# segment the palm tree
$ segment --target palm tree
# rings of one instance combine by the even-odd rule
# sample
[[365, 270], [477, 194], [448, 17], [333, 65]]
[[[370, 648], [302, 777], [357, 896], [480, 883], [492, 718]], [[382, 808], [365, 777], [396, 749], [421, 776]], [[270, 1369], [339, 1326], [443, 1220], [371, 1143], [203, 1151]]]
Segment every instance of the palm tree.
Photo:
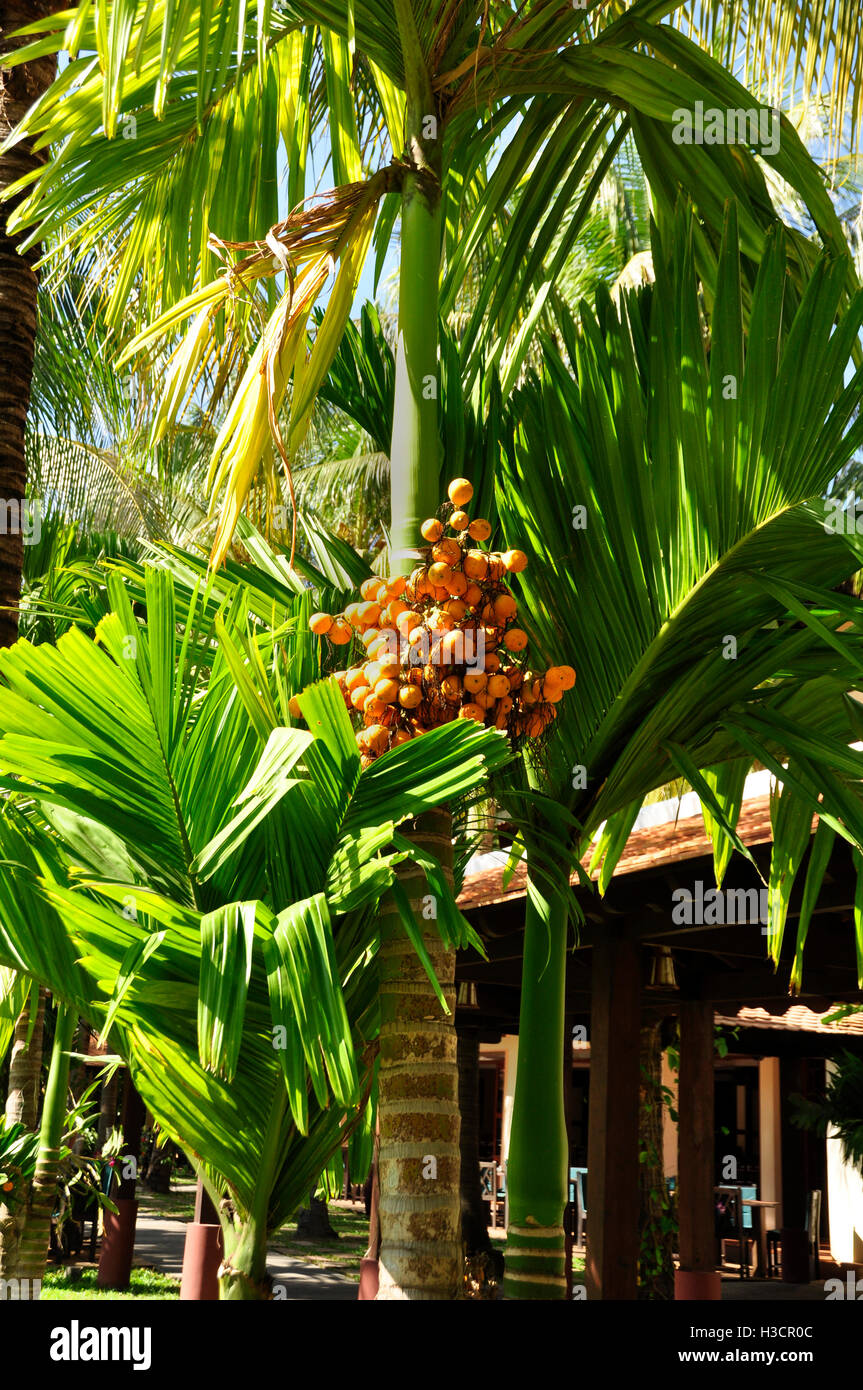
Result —
[[[293, 599], [293, 614], [274, 631], [246, 634], [237, 619], [242, 604], [222, 605], [213, 630], [197, 590], [184, 608], [166, 569], [143, 569], [145, 621], [138, 621], [119, 575], [107, 580], [111, 606], [91, 638], [76, 624], [53, 645], [19, 642], [3, 654], [0, 766], [28, 788], [19, 810], [14, 795], [0, 817], [0, 961], [53, 991], [63, 1004], [59, 1054], [67, 1067], [71, 1023], [78, 1014], [117, 1040], [138, 1090], [163, 1129], [186, 1150], [219, 1211], [226, 1243], [221, 1296], [231, 1299], [267, 1298], [266, 1240], [291, 1214], [351, 1135], [358, 1169], [370, 1156], [369, 1101], [377, 1070], [377, 901], [415, 849], [397, 828], [406, 818], [472, 788], [510, 754], [495, 731], [443, 730], [362, 772], [353, 732], [335, 681], [313, 683], [299, 698], [310, 732], [290, 726], [288, 703], [317, 665], [307, 630], [308, 596]], [[41, 1143], [35, 1178], [31, 1264], [44, 1257], [45, 1217], [60, 1129]], [[450, 948], [471, 936], [440, 871], [425, 866], [440, 907], [435, 928]], [[45, 1116], [61, 1119], [65, 1084], [59, 1062], [49, 1080]], [[410, 935], [414, 921], [407, 906], [402, 919]]]
[[[860, 540], [825, 525], [824, 493], [863, 440], [863, 368], [850, 366], [863, 318], [863, 291], [842, 311], [847, 258], [822, 256], [799, 293], [789, 276], [785, 235], [772, 234], [744, 315], [737, 209], [732, 202], [724, 231], [716, 293], [705, 318], [693, 259], [696, 221], [681, 207], [671, 241], [653, 229], [657, 284], [623, 296], [617, 307], [603, 290], [592, 313], [584, 304], [574, 377], [549, 345], [544, 372], [517, 393], [497, 494], [505, 535], [527, 539], [542, 557], [519, 577], [537, 648], [578, 667], [574, 716], [557, 720], [554, 736], [528, 771], [561, 809], [559, 822], [536, 827], [569, 850], [575, 819], [577, 854], [591, 852], [600, 894], [605, 891], [646, 794], [680, 776], [698, 792], [715, 843], [719, 883], [731, 848], [748, 855], [735, 830], [746, 768], [755, 758], [783, 784], [774, 806], [769, 952], [778, 962], [791, 887], [809, 842], [812, 815], [819, 815], [791, 981], [799, 986], [808, 924], [835, 833], [859, 848], [863, 836], [862, 755], [847, 746], [860, 736], [856, 704], [847, 697], [861, 679], [859, 602], [832, 589], [860, 565]], [[510, 1221], [506, 1276], [511, 1297], [563, 1297], [563, 1215], [567, 1158], [560, 1081], [567, 921], [580, 914], [564, 874], [553, 887], [534, 879], [528, 838], [528, 889], [518, 1068], [508, 1169]], [[863, 939], [857, 926], [858, 966], [863, 979]], [[560, 634], [569, 634], [571, 650], [560, 653]]]
[[[0, 372], [0, 417], [3, 423], [0, 439], [0, 508], [2, 512], [2, 540], [0, 544], [0, 647], [9, 645], [15, 638], [24, 544], [23, 516], [26, 476], [24, 440], [37, 321], [37, 246], [22, 250], [22, 237], [8, 226], [21, 196], [5, 197], [14, 184], [32, 177], [45, 163], [44, 153], [35, 150], [33, 140], [23, 139], [10, 148], [4, 144], [23, 119], [33, 102], [47, 92], [57, 71], [54, 51], [37, 55], [17, 66], [0, 66], [0, 162], [0, 195], [4, 196], [0, 220], [0, 321], [5, 351]], [[6, 52], [22, 49], [24, 40], [10, 36], [21, 25], [43, 20], [57, 8], [50, 0], [19, 0], [15, 3], [0, 3], [0, 42]]]
[[[192, 329], [172, 358], [158, 429], [175, 421], [189, 388], [217, 357], [248, 362], [215, 442], [209, 481], [212, 501], [223, 507], [212, 559], [223, 561], [240, 510], [259, 473], [273, 496], [278, 472], [288, 475], [308, 427], [311, 405], [335, 352], [374, 230], [380, 265], [397, 216], [401, 226], [401, 273], [391, 479], [393, 568], [409, 567], [421, 519], [433, 511], [439, 492], [437, 308], [449, 315], [480, 254], [488, 256], [479, 294], [463, 333], [463, 391], [469, 398], [496, 367], [505, 397], [517, 382], [538, 325], [554, 322], [551, 290], [622, 142], [631, 131], [651, 185], [658, 219], [668, 225], [681, 183], [696, 197], [703, 221], [693, 252], [708, 293], [714, 292], [724, 198], [737, 191], [745, 254], [757, 262], [776, 217], [761, 168], [749, 149], [676, 145], [671, 135], [675, 112], [698, 100], [724, 107], [752, 105], [752, 97], [716, 62], [655, 17], [677, 7], [639, 4], [615, 18], [542, 0], [526, 4], [441, 0], [431, 6], [381, 0], [308, 0], [283, 6], [127, 5], [123, 24], [111, 24], [104, 0], [35, 45], [70, 53], [63, 81], [18, 129], [21, 139], [37, 133], [57, 146], [57, 157], [20, 204], [17, 226], [30, 226], [30, 237], [70, 230], [81, 254], [100, 254], [108, 322], [119, 326], [133, 286], [141, 319], [162, 313], [127, 351], [148, 347], [194, 313]], [[445, 1296], [457, 1286], [457, 1162], [447, 1170], [449, 1201], [417, 1184], [415, 1234], [401, 1233], [412, 1273], [384, 1283], [384, 1296]], [[787, 121], [779, 149], [764, 159], [800, 195], [823, 242], [839, 250], [842, 229], [812, 164]], [[301, 208], [310, 135], [308, 92], [320, 56], [327, 98], [314, 104], [328, 121], [336, 194]], [[409, 1249], [443, 1221], [450, 1257], [424, 1273]], [[308, 360], [306, 323], [334, 260], [340, 268]], [[280, 139], [288, 155], [290, 217], [278, 220], [275, 170]], [[796, 275], [812, 264], [813, 246], [798, 232], [789, 232], [789, 256]], [[453, 1149], [455, 1145], [455, 1034], [445, 1048]], [[417, 1133], [436, 1123], [415, 1093]], [[391, 1030], [407, 1039], [413, 1021], [395, 1012]], [[233, 265], [228, 277], [211, 279], [219, 258]], [[515, 130], [496, 167], [500, 133]], [[440, 967], [450, 979], [454, 962], [444, 954]], [[386, 1182], [406, 1178], [396, 1164]], [[277, 424], [289, 396], [285, 431]]]

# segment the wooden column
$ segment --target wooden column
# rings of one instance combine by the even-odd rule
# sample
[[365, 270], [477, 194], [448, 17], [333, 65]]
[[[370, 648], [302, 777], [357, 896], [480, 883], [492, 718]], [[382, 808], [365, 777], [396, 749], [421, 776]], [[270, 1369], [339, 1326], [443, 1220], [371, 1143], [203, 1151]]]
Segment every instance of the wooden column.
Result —
[[678, 1197], [680, 1266], [675, 1279], [675, 1298], [683, 1300], [715, 1300], [720, 1298], [721, 1279], [715, 1268], [716, 1256], [714, 1185], [714, 1030], [712, 1002], [699, 1000], [683, 1000], [680, 1009], [680, 1036], [678, 1174]]
[[586, 1270], [588, 1299], [623, 1300], [636, 1299], [639, 1232], [638, 1116], [641, 961], [638, 944], [610, 930], [593, 947], [591, 991], [591, 1060], [588, 1144]]

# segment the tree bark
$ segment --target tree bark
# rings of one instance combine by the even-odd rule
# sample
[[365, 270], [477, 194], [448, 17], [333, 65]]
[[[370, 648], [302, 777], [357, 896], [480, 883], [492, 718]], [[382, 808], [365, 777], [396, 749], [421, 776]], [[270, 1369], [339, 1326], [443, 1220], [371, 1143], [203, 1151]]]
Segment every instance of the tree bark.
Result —
[[[379, 1087], [380, 1156], [380, 1221], [381, 1235], [379, 1300], [453, 1300], [461, 1283], [462, 1263], [459, 1181], [459, 1132], [457, 1042], [453, 1020], [455, 1004], [455, 952], [444, 947], [433, 921], [422, 913], [435, 910], [425, 874], [409, 865], [400, 875], [450, 1012], [442, 1011], [423, 966], [402, 927], [395, 904], [389, 898], [382, 904], [380, 966], [381, 1029]], [[439, 808], [420, 817], [410, 830], [412, 840], [438, 859], [452, 882], [451, 814]]]
[[[23, 508], [26, 480], [24, 432], [30, 396], [37, 318], [37, 275], [33, 267], [40, 253], [36, 246], [22, 255], [17, 251], [21, 238], [7, 233], [8, 218], [17, 202], [0, 203], [0, 647], [11, 645], [17, 635], [24, 546]], [[0, 68], [0, 143], [51, 83], [56, 71], [56, 59], [52, 54], [12, 69]], [[59, 0], [0, 0], [0, 47], [5, 52], [29, 41], [8, 37], [17, 29], [63, 8]], [[0, 156], [0, 191], [45, 162], [46, 151], [34, 152], [28, 142], [22, 142]]]
[[663, 1103], [661, 1085], [661, 1023], [642, 1025], [640, 1039], [640, 1066], [639, 1145], [641, 1160], [639, 1167], [640, 1219], [639, 1299], [672, 1300], [674, 1296], [673, 1233], [671, 1205], [665, 1179], [663, 1153]]
[[297, 1237], [302, 1240], [317, 1241], [334, 1241], [339, 1239], [338, 1232], [331, 1226], [327, 1201], [317, 1198], [313, 1191], [310, 1195], [309, 1208], [301, 1208], [297, 1217]]
[[56, 1202], [61, 1143], [65, 1121], [70, 1057], [69, 1056], [77, 1020], [76, 1012], [69, 1006], [58, 1004], [56, 1026], [49, 1075], [46, 1089], [36, 1166], [19, 1254], [20, 1277], [38, 1281], [44, 1273], [49, 1244], [51, 1221]]
[[[27, 1005], [17, 1021], [11, 1055], [9, 1083], [5, 1111], [7, 1122], [20, 1122], [30, 1130], [36, 1130], [39, 1108], [42, 1054], [42, 1039], [47, 991], [33, 984]], [[20, 1278], [20, 1263], [21, 1243], [27, 1220], [27, 1208], [30, 1194], [29, 1190], [21, 1193], [13, 1211], [0, 1203], [0, 1278]], [[28, 1031], [32, 1007], [36, 1010], [32, 1034], [28, 1045]]]

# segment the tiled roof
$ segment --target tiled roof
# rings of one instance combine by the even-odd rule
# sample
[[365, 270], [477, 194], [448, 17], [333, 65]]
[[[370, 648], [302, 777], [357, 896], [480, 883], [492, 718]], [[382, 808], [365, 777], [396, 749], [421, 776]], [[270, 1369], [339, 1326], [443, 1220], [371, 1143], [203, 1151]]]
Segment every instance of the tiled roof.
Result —
[[[616, 870], [616, 874], [628, 874], [665, 864], [712, 854], [712, 843], [706, 833], [701, 813], [685, 818], [635, 830], [631, 833]], [[506, 889], [502, 887], [503, 866], [497, 866], [466, 876], [459, 900], [462, 909], [491, 905], [524, 896], [526, 889], [526, 867], [523, 861], [516, 869]], [[768, 844], [772, 839], [769, 795], [748, 798], [743, 805], [737, 827], [738, 834], [745, 845]], [[591, 856], [589, 851], [582, 861], [586, 868]]]
[[819, 1014], [802, 1005], [793, 1005], [780, 1015], [774, 1015], [759, 1007], [743, 1007], [733, 1016], [715, 1015], [715, 1022], [720, 1025], [762, 1029], [803, 1031], [838, 1036], [844, 1035], [858, 1037], [863, 1035], [863, 1012], [848, 1017], [833, 1024], [824, 1022], [830, 1014]]

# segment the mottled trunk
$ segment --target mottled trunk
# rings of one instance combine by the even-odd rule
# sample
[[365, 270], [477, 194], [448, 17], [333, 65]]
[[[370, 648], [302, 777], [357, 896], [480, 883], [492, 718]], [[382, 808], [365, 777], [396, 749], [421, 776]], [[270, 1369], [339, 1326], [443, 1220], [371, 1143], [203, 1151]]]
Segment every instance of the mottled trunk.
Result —
[[313, 1191], [310, 1195], [310, 1204], [308, 1209], [304, 1208], [300, 1209], [297, 1216], [297, 1237], [302, 1240], [317, 1241], [333, 1241], [339, 1239], [338, 1232], [331, 1226], [327, 1201], [317, 1198]]
[[[450, 1011], [448, 1016], [441, 1008], [422, 965], [401, 924], [395, 904], [390, 898], [382, 905], [380, 967], [381, 1026], [379, 1088], [380, 1155], [380, 1220], [381, 1236], [379, 1300], [453, 1300], [460, 1285], [462, 1262], [459, 1180], [459, 1130], [457, 1044], [454, 1022], [455, 994], [455, 952], [443, 947], [434, 921], [435, 901], [423, 872], [408, 865], [399, 874]], [[417, 846], [435, 855], [452, 883], [451, 815], [445, 810], [424, 813], [408, 830]]]
[[36, 1168], [24, 1230], [21, 1240], [19, 1260], [20, 1276], [32, 1280], [40, 1280], [44, 1272], [49, 1245], [51, 1221], [56, 1202], [61, 1143], [65, 1121], [70, 1057], [70, 1053], [77, 1017], [72, 1007], [59, 1005], [49, 1075], [46, 1088]]
[[[36, 1129], [39, 1107], [43, 1031], [46, 994], [44, 989], [33, 986], [26, 1007], [17, 1021], [11, 1054], [9, 1083], [5, 1111], [6, 1120], [11, 1123], [20, 1122], [32, 1131]], [[13, 1210], [0, 1203], [0, 1277], [9, 1279], [19, 1277], [20, 1248], [27, 1217], [29, 1190], [22, 1193]], [[31, 1013], [34, 1007], [35, 1017], [29, 1038]]]
[[[8, 646], [16, 639], [23, 561], [24, 527], [23, 506], [26, 478], [24, 431], [30, 398], [37, 316], [37, 277], [33, 267], [40, 250], [32, 247], [25, 255], [18, 254], [19, 237], [7, 234], [7, 220], [16, 203], [0, 203], [0, 647]], [[55, 56], [48, 56], [12, 69], [0, 68], [0, 143], [52, 82], [56, 69]], [[57, 0], [0, 0], [0, 52], [19, 47], [24, 40], [8, 38], [15, 30], [62, 8]], [[45, 162], [46, 151], [35, 153], [26, 141], [0, 154], [0, 191]]]
[[672, 1300], [674, 1296], [673, 1226], [670, 1200], [665, 1179], [663, 1151], [663, 1101], [661, 1085], [661, 1023], [643, 1025], [640, 1035], [640, 1067], [641, 1073], [639, 1115], [640, 1252], [639, 1265], [639, 1298], [655, 1300]]

